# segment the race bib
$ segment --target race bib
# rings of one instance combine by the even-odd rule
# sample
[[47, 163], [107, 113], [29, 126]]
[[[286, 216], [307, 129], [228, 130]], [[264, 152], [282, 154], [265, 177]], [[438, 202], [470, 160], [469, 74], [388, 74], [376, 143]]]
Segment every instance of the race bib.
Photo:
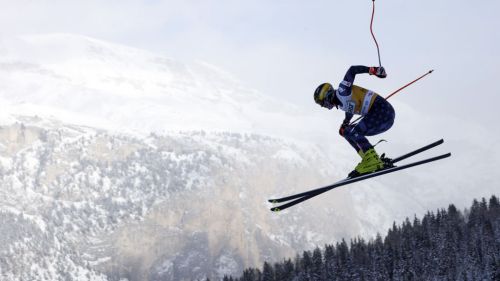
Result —
[[353, 114], [355, 113], [356, 103], [354, 101], [350, 101], [346, 103], [345, 110], [347, 112]]

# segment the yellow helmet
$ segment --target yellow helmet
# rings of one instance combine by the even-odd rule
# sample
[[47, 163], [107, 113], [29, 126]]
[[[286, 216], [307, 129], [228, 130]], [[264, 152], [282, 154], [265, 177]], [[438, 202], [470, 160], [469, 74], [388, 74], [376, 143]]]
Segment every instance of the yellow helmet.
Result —
[[334, 90], [331, 84], [329, 83], [323, 83], [317, 87], [314, 93], [314, 99], [316, 103], [322, 106], [326, 97], [329, 92]]

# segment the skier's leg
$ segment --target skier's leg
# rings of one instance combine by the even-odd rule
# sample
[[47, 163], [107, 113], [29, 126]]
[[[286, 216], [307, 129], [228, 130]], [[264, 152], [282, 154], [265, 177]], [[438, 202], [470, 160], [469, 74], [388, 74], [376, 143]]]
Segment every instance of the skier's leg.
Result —
[[393, 107], [381, 97], [377, 97], [369, 113], [356, 125], [347, 127], [344, 131], [344, 136], [357, 151], [360, 149], [365, 152], [373, 147], [365, 136], [373, 136], [384, 132], [391, 128], [394, 122], [395, 114]]
[[378, 96], [370, 111], [367, 115], [365, 119], [368, 119], [366, 125], [368, 125], [365, 131], [363, 132], [365, 136], [371, 136], [379, 134], [384, 132], [391, 128], [394, 122], [395, 116], [395, 112], [391, 104], [387, 102], [383, 99]]
[[348, 126], [344, 131], [344, 136], [346, 139], [357, 152], [361, 151], [364, 152], [373, 147], [365, 136], [368, 129], [366, 120], [364, 118], [361, 122], [353, 126]]
[[366, 138], [365, 136], [375, 135], [383, 132], [389, 129], [393, 125], [395, 114], [391, 105], [380, 97], [377, 98], [369, 113], [355, 126], [346, 128], [344, 135], [349, 142], [358, 152], [362, 158], [362, 161], [356, 166], [355, 170], [349, 175], [352, 176], [372, 172], [383, 168], [383, 163], [380, 159], [374, 148]]

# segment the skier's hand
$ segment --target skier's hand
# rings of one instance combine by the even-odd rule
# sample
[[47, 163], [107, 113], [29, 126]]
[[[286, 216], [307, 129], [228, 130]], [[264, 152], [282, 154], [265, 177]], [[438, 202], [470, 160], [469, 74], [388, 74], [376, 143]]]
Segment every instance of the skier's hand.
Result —
[[344, 120], [339, 130], [339, 134], [342, 136], [344, 136], [344, 133], [346, 129], [349, 125], [349, 122], [345, 120]]
[[386, 72], [384, 68], [385, 67], [370, 67], [369, 69], [369, 73], [370, 75], [374, 75], [380, 78], [386, 78], [387, 76]]
[[344, 136], [345, 127], [347, 126], [342, 125], [339, 130], [339, 134], [342, 136]]

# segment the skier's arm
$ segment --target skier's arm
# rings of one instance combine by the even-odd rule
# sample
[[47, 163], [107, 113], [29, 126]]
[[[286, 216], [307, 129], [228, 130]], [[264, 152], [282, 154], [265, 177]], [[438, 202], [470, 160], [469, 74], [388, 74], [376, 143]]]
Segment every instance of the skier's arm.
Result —
[[355, 65], [357, 66], [351, 66], [348, 70], [344, 77], [343, 83], [347, 86], [349, 87], [353, 82], [357, 74], [369, 73], [370, 75], [374, 75], [380, 78], [385, 78], [387, 75], [384, 68], [382, 67], [370, 67], [359, 65]]
[[347, 125], [349, 124], [351, 119], [353, 118], [353, 114], [351, 113], [346, 112], [345, 114], [345, 118], [342, 124], [346, 124]]
[[341, 125], [339, 130], [339, 134], [342, 136], [344, 136], [344, 132], [345, 130], [349, 125], [350, 121], [353, 116], [354, 115], [346, 112], [346, 115], [344, 120]]
[[354, 66], [351, 66], [348, 70], [344, 77], [343, 82], [346, 82], [352, 84], [354, 80], [356, 75], [359, 74], [365, 73], [369, 73], [370, 68], [366, 66], [358, 65]]

